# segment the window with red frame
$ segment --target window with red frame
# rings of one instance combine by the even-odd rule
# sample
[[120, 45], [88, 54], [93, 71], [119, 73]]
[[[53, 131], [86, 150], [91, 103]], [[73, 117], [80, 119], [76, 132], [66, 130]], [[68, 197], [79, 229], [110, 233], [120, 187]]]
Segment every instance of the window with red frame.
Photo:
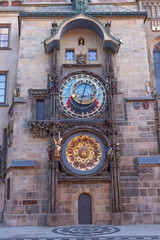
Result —
[[8, 2], [6, 1], [2, 1], [4, 2], [0, 2], [0, 6], [8, 6]]
[[22, 2], [20, 1], [14, 1], [13, 3], [12, 1], [12, 6], [21, 6], [22, 4]]

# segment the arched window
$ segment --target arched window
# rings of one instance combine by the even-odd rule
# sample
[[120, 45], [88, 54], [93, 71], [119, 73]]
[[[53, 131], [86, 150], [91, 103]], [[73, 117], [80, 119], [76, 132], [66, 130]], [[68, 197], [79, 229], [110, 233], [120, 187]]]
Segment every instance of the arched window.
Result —
[[160, 96], [160, 41], [159, 43], [155, 45], [153, 53], [154, 59], [155, 75], [156, 80], [156, 84], [157, 90]]

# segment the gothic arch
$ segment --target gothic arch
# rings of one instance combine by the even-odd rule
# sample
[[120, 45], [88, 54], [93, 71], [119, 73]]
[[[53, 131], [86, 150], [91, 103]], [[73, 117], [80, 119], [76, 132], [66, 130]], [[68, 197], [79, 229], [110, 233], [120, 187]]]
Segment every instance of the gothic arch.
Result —
[[154, 54], [153, 54], [155, 47], [159, 42], [160, 44], [160, 36], [159, 36], [155, 38], [154, 38], [151, 43], [149, 49], [148, 55], [150, 68], [150, 73], [151, 77], [152, 85], [154, 88], [155, 90], [156, 88], [156, 78], [155, 74], [154, 59]]
[[90, 189], [82, 188], [81, 188], [79, 192], [75, 194], [74, 200], [75, 202], [75, 207], [74, 205], [75, 209], [75, 221], [77, 225], [78, 223], [78, 203], [79, 197], [83, 194], [88, 194], [90, 196], [92, 203], [92, 224], [95, 224], [95, 200], [93, 192], [90, 191]]

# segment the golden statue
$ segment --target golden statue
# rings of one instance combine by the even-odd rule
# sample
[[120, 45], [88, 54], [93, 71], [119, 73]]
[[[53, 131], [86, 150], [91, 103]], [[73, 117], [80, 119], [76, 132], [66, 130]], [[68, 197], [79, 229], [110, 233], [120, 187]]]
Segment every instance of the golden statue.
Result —
[[61, 138], [57, 141], [54, 139], [56, 138], [53, 139], [55, 144], [55, 148], [54, 157], [59, 157], [60, 156], [60, 152], [62, 147], [61, 148], [61, 143], [63, 138]]

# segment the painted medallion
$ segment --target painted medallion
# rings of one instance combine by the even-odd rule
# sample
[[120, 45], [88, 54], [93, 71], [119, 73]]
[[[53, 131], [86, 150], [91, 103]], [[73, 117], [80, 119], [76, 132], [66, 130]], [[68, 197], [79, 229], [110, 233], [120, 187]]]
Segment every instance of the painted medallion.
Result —
[[105, 149], [103, 144], [101, 140], [93, 135], [91, 134], [77, 134], [79, 135], [74, 135], [67, 140], [63, 149], [63, 155], [64, 159], [63, 159], [68, 168], [73, 171], [82, 174], [87, 172], [88, 173], [93, 172], [98, 169], [99, 166], [101, 166], [104, 160], [105, 156]]
[[62, 84], [60, 88], [59, 101], [62, 108], [69, 116], [76, 118], [90, 118], [95, 116], [101, 112], [104, 108], [106, 101], [107, 98], [105, 89], [102, 83], [98, 80], [92, 76], [83, 74], [78, 74], [80, 75], [75, 75], [69, 78]]
[[97, 140], [92, 137], [86, 135], [82, 135], [74, 138], [70, 141], [67, 147], [66, 152], [67, 159], [70, 165], [76, 169], [80, 170], [81, 172], [82, 170], [84, 171], [92, 169], [100, 162], [101, 156], [102, 154], [101, 147]]

